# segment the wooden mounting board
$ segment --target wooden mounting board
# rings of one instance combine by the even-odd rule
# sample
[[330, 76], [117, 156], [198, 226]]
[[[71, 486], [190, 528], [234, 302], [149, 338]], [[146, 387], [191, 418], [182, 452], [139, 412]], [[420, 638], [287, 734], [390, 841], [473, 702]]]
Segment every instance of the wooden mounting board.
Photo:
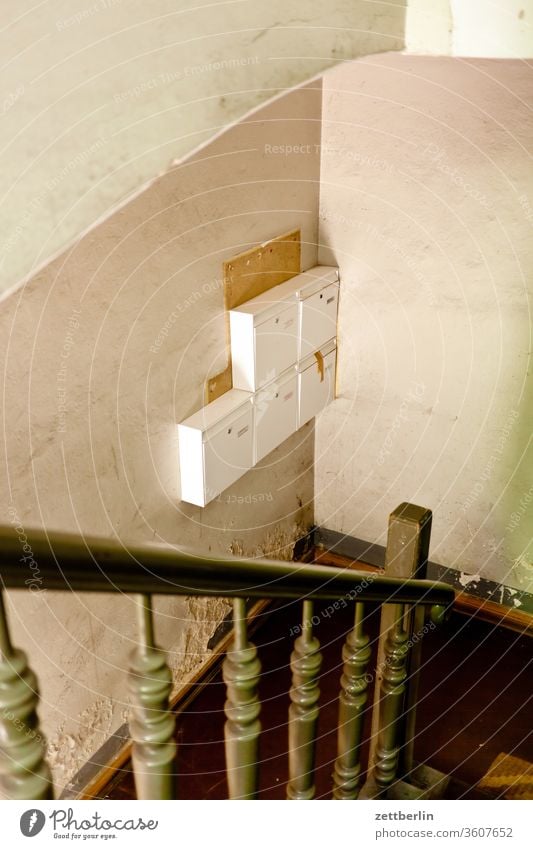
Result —
[[205, 403], [210, 403], [232, 388], [232, 378], [229, 321], [228, 311], [299, 274], [301, 269], [301, 230], [294, 230], [251, 249], [223, 263], [223, 285], [226, 332], [227, 366], [222, 372], [208, 379], [205, 385]]

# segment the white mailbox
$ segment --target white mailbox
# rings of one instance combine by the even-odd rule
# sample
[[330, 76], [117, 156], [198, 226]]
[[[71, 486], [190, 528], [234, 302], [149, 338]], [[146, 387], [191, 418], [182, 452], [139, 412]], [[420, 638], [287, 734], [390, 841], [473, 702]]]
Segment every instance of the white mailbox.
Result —
[[254, 465], [253, 452], [253, 409], [251, 393], [232, 389], [178, 425], [181, 490], [181, 500], [203, 507], [238, 479]]
[[257, 392], [254, 398], [254, 418], [255, 444], [254, 465], [278, 446], [298, 429], [298, 375], [295, 366], [287, 372]]
[[337, 334], [337, 319], [339, 287], [337, 282], [328, 282], [324, 286], [324, 280], [318, 279], [301, 290], [300, 297], [299, 335], [300, 339], [299, 358], [301, 360], [318, 350]]
[[299, 364], [298, 387], [298, 426], [301, 427], [315, 416], [333, 400], [335, 395], [336, 355], [336, 340], [334, 339], [320, 350], [306, 358]]
[[275, 288], [247, 302], [238, 308], [230, 311], [231, 352], [233, 386], [243, 390], [254, 391], [275, 378], [298, 360], [298, 305], [295, 299], [287, 299], [280, 296]]
[[229, 311], [231, 340], [232, 374], [234, 387], [248, 391], [255, 391], [276, 377], [299, 360], [323, 346], [328, 340], [336, 336], [338, 297], [338, 268], [326, 266], [316, 266]]

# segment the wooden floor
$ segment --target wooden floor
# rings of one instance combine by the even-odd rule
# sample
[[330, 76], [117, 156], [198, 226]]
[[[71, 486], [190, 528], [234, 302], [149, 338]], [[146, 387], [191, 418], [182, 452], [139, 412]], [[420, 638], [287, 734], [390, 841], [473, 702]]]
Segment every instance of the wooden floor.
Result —
[[[533, 639], [459, 615], [454, 615], [450, 621], [424, 638], [423, 662], [417, 719], [416, 759], [454, 776], [452, 796], [478, 798], [475, 787], [500, 751], [533, 761], [532, 707], [533, 691]], [[290, 682], [289, 658], [292, 647], [291, 628], [299, 621], [299, 604], [280, 605], [268, 615], [254, 637], [263, 667], [260, 690], [262, 705], [261, 770], [260, 799], [284, 799], [287, 776], [287, 711]], [[199, 696], [178, 718], [178, 792], [181, 799], [227, 799], [224, 765], [223, 735], [225, 690], [219, 673], [214, 680], [206, 685]], [[321, 679], [321, 704], [316, 781], [318, 798], [329, 798], [331, 791], [331, 777], [336, 745], [335, 734], [342, 644], [351, 624], [351, 611], [341, 610], [331, 618], [323, 618], [317, 630], [324, 658]], [[132, 775], [126, 767], [107, 789], [102, 798], [132, 799], [134, 795]], [[367, 624], [375, 655], [379, 621], [379, 609], [369, 606]], [[369, 734], [370, 716], [369, 710], [365, 730]], [[366, 738], [364, 760], [368, 750]]]

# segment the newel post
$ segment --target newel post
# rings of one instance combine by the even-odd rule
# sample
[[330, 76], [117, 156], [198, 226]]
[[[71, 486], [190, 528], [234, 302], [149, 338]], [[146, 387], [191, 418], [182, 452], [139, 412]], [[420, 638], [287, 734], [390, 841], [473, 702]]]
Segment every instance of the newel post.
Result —
[[[449, 780], [446, 775], [423, 765], [416, 765], [413, 758], [416, 718], [416, 708], [423, 636], [431, 626], [426, 625], [426, 606], [422, 598], [417, 606], [397, 604], [392, 597], [382, 608], [372, 729], [372, 738], [369, 767], [369, 776], [359, 798], [374, 798], [378, 796], [407, 799], [440, 798]], [[390, 515], [385, 566], [385, 575], [399, 578], [426, 578], [432, 515], [430, 510], [404, 502]], [[442, 618], [445, 611], [432, 608], [431, 617], [434, 622]]]
[[[403, 502], [390, 514], [385, 562], [385, 574], [391, 578], [426, 578], [432, 519], [432, 511], [426, 508]], [[404, 772], [412, 768], [412, 743], [414, 736], [414, 728], [421, 644], [418, 640], [406, 662], [406, 686], [402, 723], [404, 746], [400, 754], [400, 763]], [[380, 725], [379, 712], [383, 674], [387, 666], [387, 640], [398, 622], [398, 610], [395, 604], [383, 604], [377, 658], [377, 669], [369, 763], [370, 769], [374, 765], [378, 733]], [[423, 626], [424, 608], [420, 605], [417, 609], [409, 608], [402, 620], [407, 632], [406, 643], [415, 629]]]

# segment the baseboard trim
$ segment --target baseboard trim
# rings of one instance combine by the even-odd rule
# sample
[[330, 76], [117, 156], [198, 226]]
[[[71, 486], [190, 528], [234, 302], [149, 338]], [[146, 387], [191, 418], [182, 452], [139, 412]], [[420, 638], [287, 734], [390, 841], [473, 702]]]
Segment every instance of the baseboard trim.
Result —
[[[428, 565], [428, 578], [450, 584], [457, 590], [455, 609], [459, 612], [476, 616], [485, 621], [505, 627], [515, 631], [533, 636], [533, 595], [483, 578], [471, 581], [465, 586], [463, 573], [430, 561]], [[383, 569], [385, 561], [385, 547], [367, 542], [357, 538], [324, 528], [315, 528], [315, 561], [325, 564], [375, 571]]]

